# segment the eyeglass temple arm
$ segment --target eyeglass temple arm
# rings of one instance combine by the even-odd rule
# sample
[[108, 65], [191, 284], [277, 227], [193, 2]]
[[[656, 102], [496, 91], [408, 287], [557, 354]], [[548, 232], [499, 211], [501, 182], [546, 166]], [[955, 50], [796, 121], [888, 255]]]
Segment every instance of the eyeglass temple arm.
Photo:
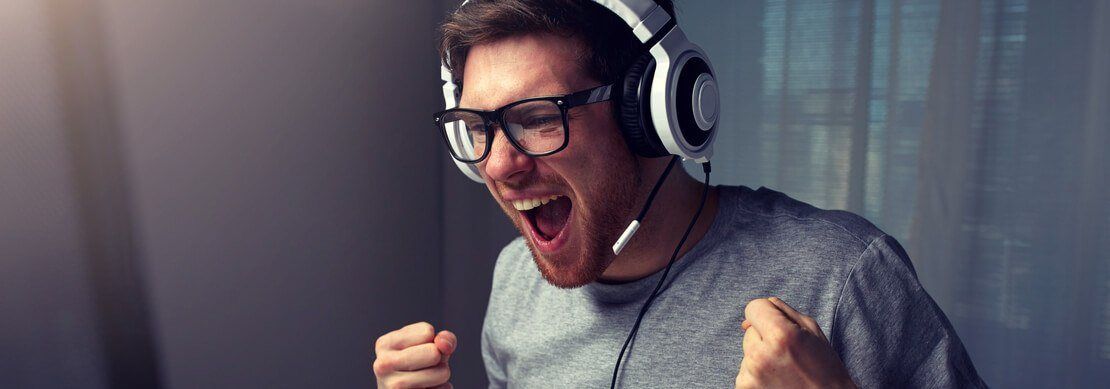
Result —
[[566, 96], [566, 106], [571, 107], [599, 102], [606, 101], [611, 99], [611, 94], [614, 84], [607, 84], [601, 86], [579, 92], [574, 93]]

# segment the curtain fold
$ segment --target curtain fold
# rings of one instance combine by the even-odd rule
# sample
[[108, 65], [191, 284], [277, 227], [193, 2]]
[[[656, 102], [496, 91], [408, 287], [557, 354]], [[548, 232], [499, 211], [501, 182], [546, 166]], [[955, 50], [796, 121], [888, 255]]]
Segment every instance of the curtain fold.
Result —
[[[971, 243], [966, 234], [951, 226], [960, 225], [971, 210], [973, 193], [967, 193], [966, 188], [973, 186], [976, 176], [967, 167], [973, 165], [976, 158], [975, 144], [982, 138], [981, 128], [971, 125], [975, 98], [976, 61], [979, 48], [979, 2], [960, 0], [942, 0], [923, 123], [921, 127], [916, 206], [908, 240], [907, 249], [913, 259], [928, 258], [931, 266], [919, 267], [918, 272], [922, 278], [949, 279], [965, 271], [966, 262], [958, 259], [968, 250]], [[941, 301], [953, 301], [959, 287], [951, 286], [932, 290], [933, 297]]]
[[1077, 197], [1077, 205], [1071, 214], [1074, 218], [1072, 235], [1077, 246], [1072, 271], [1076, 278], [1074, 284], [1082, 287], [1071, 289], [1069, 311], [1078, 312], [1082, 317], [1071, 321], [1068, 331], [1075, 334], [1085, 334], [1091, 340], [1071, 347], [1066, 359], [1076, 362], [1071, 367], [1069, 384], [1082, 385], [1083, 372], [1098, 371], [1102, 382], [1110, 380], [1106, 361], [1110, 359], [1110, 291], [1106, 287], [1110, 282], [1110, 264], [1107, 260], [1110, 241], [1110, 185], [1108, 185], [1107, 170], [1110, 165], [1105, 152], [1110, 148], [1110, 0], [1096, 0], [1092, 7], [1090, 29], [1090, 59], [1086, 76], [1089, 87], [1085, 96], [1081, 148], [1081, 160], [1079, 169], [1080, 185]]

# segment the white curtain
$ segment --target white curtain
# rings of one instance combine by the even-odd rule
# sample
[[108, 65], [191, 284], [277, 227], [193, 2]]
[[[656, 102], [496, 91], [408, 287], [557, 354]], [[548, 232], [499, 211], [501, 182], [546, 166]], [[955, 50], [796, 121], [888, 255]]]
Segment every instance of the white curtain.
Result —
[[846, 209], [865, 216], [907, 246], [922, 282], [952, 320], [982, 376], [994, 387], [1090, 387], [1110, 380], [1110, 211], [1105, 150], [1110, 150], [1110, 0], [852, 0], [678, 1], [679, 21], [693, 41], [708, 49], [722, 83], [723, 120], [714, 161], [716, 183], [772, 188], [824, 208]]

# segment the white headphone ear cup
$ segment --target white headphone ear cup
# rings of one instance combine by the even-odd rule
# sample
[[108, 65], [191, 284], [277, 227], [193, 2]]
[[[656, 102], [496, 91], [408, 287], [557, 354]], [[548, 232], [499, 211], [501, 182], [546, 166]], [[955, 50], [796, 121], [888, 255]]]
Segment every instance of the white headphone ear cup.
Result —
[[713, 113], [711, 120], [707, 120], [695, 105], [702, 106], [701, 102], [696, 100], [701, 93], [697, 89], [705, 85], [707, 79], [712, 80], [712, 72], [707, 62], [698, 55], [685, 62], [679, 72], [677, 84], [673, 97], [675, 101], [671, 106], [675, 108], [679, 127], [679, 134], [687, 144], [696, 149], [701, 148], [712, 138], [712, 132], [716, 130], [717, 117], [716, 113], [718, 105], [715, 87], [715, 81], [711, 81], [714, 88], [712, 96], [704, 96], [714, 100], [712, 104], [704, 104], [712, 107]]
[[480, 174], [477, 168], [477, 164], [469, 164], [465, 163], [452, 159], [453, 161], [463, 174], [472, 180], [476, 182], [484, 184], [485, 183]]

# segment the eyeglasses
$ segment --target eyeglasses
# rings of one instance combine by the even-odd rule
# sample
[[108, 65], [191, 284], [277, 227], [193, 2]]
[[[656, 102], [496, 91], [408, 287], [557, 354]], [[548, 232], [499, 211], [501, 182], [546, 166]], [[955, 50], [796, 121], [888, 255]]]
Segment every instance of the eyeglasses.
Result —
[[462, 163], [478, 163], [488, 156], [494, 133], [493, 124], [497, 124], [513, 146], [522, 153], [534, 157], [547, 156], [560, 151], [567, 146], [569, 138], [567, 113], [570, 108], [610, 100], [613, 83], [560, 96], [530, 98], [511, 103], [492, 111], [485, 111], [462, 108], [455, 108], [435, 113], [433, 117], [436, 125], [446, 142], [453, 157]]

